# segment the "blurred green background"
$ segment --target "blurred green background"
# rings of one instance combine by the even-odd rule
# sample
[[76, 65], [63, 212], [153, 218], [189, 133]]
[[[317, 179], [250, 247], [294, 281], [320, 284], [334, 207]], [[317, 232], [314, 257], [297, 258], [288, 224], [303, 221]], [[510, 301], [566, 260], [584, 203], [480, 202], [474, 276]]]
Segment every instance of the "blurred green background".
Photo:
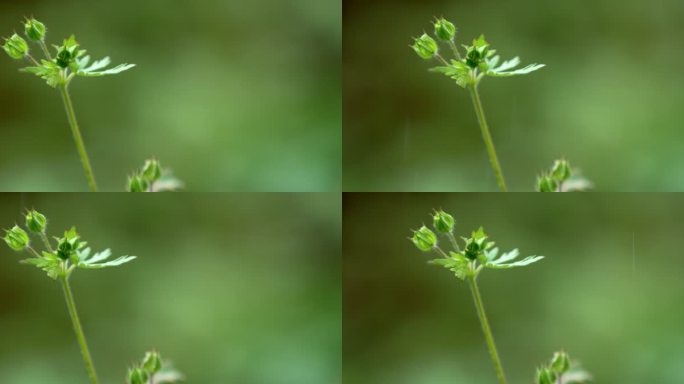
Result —
[[516, 1], [494, 0], [460, 1], [426, 0], [380, 1], [343, 0], [344, 190], [363, 191], [493, 191], [497, 190], [468, 92], [446, 77], [426, 71], [434, 64], [421, 59], [407, 46], [424, 31], [432, 33], [431, 19], [442, 15], [453, 21], [459, 29], [458, 43], [468, 43], [482, 32], [503, 58], [521, 57], [522, 63], [545, 63], [548, 67], [527, 76], [500, 79], [488, 78], [480, 84], [480, 94], [510, 190], [532, 191], [537, 174], [551, 165], [553, 160], [564, 155], [603, 191], [684, 191], [684, 170], [676, 165], [684, 161], [681, 145], [682, 97], [684, 50], [678, 49], [683, 31], [684, 1], [600, 0], [591, 2], [520, 0]]
[[[340, 100], [341, 14], [339, 2], [304, 0], [283, 1], [265, 0], [242, 2], [213, 0], [193, 2], [152, 0], [90, 1], [6, 0], [0, 3], [0, 37], [23, 31], [20, 20], [32, 14], [48, 26], [48, 42], [56, 44], [73, 32], [92, 57], [110, 56], [114, 64], [129, 62], [139, 66], [116, 77], [76, 79], [70, 90], [100, 188], [112, 191], [123, 191], [128, 173], [141, 166], [146, 158], [157, 156], [163, 164], [173, 169], [189, 191], [335, 191], [341, 188], [341, 104]], [[3, 53], [0, 62], [0, 129], [4, 133], [0, 147], [0, 188], [4, 191], [83, 191], [88, 190], [58, 93], [34, 76], [17, 72], [21, 64]]]
[[[70, 280], [97, 369], [102, 383], [123, 383], [128, 365], [141, 358], [147, 349], [156, 348], [186, 374], [189, 383], [302, 384], [339, 383], [341, 358], [340, 199], [338, 194], [163, 194], [148, 198], [122, 194], [114, 195], [70, 194], [66, 195], [0, 194], [0, 223], [5, 228], [22, 221], [21, 210], [32, 206], [48, 215], [50, 234], [57, 235], [74, 224], [93, 249], [111, 248], [114, 255], [133, 254], [139, 258], [121, 267], [102, 270], [77, 270]], [[43, 271], [16, 262], [24, 255], [11, 251], [3, 242], [0, 248], [0, 382], [10, 384], [63, 384], [84, 383], [87, 379], [59, 284], [48, 278]]]
[[343, 286], [344, 383], [438, 384], [443, 383], [493, 384], [496, 380], [467, 285], [445, 269], [425, 264], [433, 255], [420, 253], [407, 239], [413, 229], [431, 223], [430, 212], [441, 207], [456, 216], [456, 235], [466, 234], [482, 225], [501, 250], [520, 249], [522, 255], [545, 255], [546, 259], [522, 269], [483, 271], [477, 281], [510, 383], [532, 383], [535, 368], [562, 347], [594, 374], [597, 383], [641, 384], [646, 383], [674, 384], [684, 382], [681, 362], [684, 358], [684, 335], [681, 331], [684, 295], [681, 219], [684, 214], [684, 197], [675, 195], [629, 194], [566, 194], [552, 197], [527, 194], [346, 194], [343, 203]]

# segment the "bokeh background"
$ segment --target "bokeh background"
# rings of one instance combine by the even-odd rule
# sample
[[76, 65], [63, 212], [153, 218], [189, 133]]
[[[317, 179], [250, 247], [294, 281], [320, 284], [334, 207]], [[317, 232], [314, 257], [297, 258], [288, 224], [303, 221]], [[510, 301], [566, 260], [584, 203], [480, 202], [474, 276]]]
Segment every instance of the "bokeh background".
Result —
[[[138, 64], [136, 68], [114, 77], [76, 79], [71, 86], [72, 98], [101, 190], [123, 191], [127, 175], [154, 155], [186, 183], [187, 191], [335, 191], [340, 189], [341, 167], [341, 8], [339, 2], [304, 0], [283, 1], [261, 0], [244, 2], [213, 0], [191, 2], [154, 0], [89, 1], [5, 0], [0, 3], [0, 37], [23, 31], [20, 21], [31, 14], [48, 25], [48, 42], [56, 44], [73, 32], [81, 44], [95, 58], [110, 56], [115, 64], [126, 62]], [[0, 188], [4, 191], [87, 191], [87, 186], [58, 93], [36, 77], [16, 72], [21, 65], [1, 52], [0, 75]]]
[[482, 32], [503, 58], [521, 57], [522, 63], [545, 63], [548, 67], [527, 76], [500, 79], [487, 77], [480, 85], [480, 92], [509, 189], [516, 191], [532, 191], [537, 174], [551, 165], [554, 159], [565, 156], [590, 179], [599, 191], [681, 191], [684, 187], [683, 153], [681, 149], [683, 117], [682, 98], [684, 51], [678, 48], [683, 31], [684, 2], [673, 0], [600, 0], [589, 3], [528, 0], [381, 0], [375, 1], [343, 0], [343, 48], [344, 190], [367, 191], [492, 191], [497, 189], [468, 92], [443, 75], [427, 72], [434, 63], [422, 60], [407, 46], [424, 31], [432, 32], [432, 17], [444, 15], [459, 27], [458, 43], [468, 43]]
[[[133, 254], [139, 258], [123, 266], [101, 270], [76, 270], [70, 281], [101, 383], [123, 383], [127, 367], [151, 348], [156, 348], [186, 374], [188, 383], [299, 384], [339, 383], [341, 358], [340, 199], [337, 194], [181, 194], [158, 194], [150, 198], [121, 194], [108, 196], [91, 194], [43, 195], [0, 195], [0, 220], [3, 228], [22, 221], [21, 210], [35, 206], [49, 217], [49, 232], [54, 235], [74, 224], [93, 249], [111, 248], [114, 255]], [[63, 384], [84, 383], [87, 379], [59, 284], [37, 269], [17, 262], [23, 255], [10, 250], [3, 242], [0, 252], [0, 382], [10, 384]]]
[[681, 222], [684, 211], [684, 198], [676, 195], [626, 194], [564, 194], [561, 198], [528, 194], [346, 194], [343, 203], [343, 287], [344, 383], [391, 384], [492, 383], [496, 380], [467, 285], [446, 269], [426, 264], [432, 255], [419, 252], [406, 238], [423, 223], [431, 225], [429, 212], [440, 207], [456, 215], [456, 235], [466, 234], [482, 225], [501, 250], [520, 249], [522, 255], [546, 255], [545, 259], [528, 267], [508, 270], [484, 270], [478, 280], [483, 300], [510, 383], [532, 383], [535, 368], [562, 347], [594, 374], [597, 383], [651, 383], [674, 384], [684, 382], [684, 336], [682, 332], [684, 291]]

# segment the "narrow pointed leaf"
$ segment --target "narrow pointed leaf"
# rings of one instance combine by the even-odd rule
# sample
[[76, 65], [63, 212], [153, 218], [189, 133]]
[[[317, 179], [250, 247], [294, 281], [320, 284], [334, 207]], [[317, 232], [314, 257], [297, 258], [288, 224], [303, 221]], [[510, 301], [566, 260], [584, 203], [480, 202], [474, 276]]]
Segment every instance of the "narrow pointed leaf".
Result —
[[96, 253], [85, 263], [88, 264], [92, 264], [97, 263], [103, 261], [107, 259], [111, 256], [111, 250], [109, 249], [105, 249], [104, 251]]
[[84, 68], [83, 67], [83, 71], [87, 72], [91, 72], [99, 70], [104, 68], [109, 65], [111, 61], [109, 57], [106, 57], [102, 59], [94, 62], [93, 63], [90, 67]]
[[544, 258], [543, 256], [530, 256], [516, 262], [505, 264], [499, 264], [489, 263], [485, 264], [485, 267], [493, 269], [505, 269], [525, 266], [531, 264], [540, 260]]
[[519, 256], [519, 252], [517, 248], [509, 252], [503, 254], [497, 259], [492, 261], [492, 263], [497, 264], [502, 264], [510, 261], [513, 260]]
[[79, 268], [88, 269], [97, 269], [116, 266], [126, 263], [135, 259], [137, 256], [122, 256], [114, 260], [104, 263], [94, 264], [90, 264], [82, 263], [78, 265]]
[[125, 71], [135, 67], [135, 64], [122, 64], [113, 68], [102, 71], [91, 72], [81, 71], [77, 73], [79, 76], [88, 77], [97, 77], [117, 74]]
[[532, 64], [522, 68], [512, 71], [506, 72], [502, 72], [490, 71], [486, 74], [489, 76], [498, 77], [506, 77], [527, 74], [542, 68], [546, 65], [543, 64]]

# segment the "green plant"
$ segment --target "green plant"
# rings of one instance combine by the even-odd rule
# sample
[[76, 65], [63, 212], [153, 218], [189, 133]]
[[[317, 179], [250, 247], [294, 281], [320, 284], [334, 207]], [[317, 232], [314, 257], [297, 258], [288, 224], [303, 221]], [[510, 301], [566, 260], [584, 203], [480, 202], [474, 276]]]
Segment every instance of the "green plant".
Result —
[[536, 374], [536, 384], [579, 384], [586, 383], [592, 380], [592, 376], [581, 368], [578, 364], [572, 362], [568, 354], [564, 351], [555, 352], [549, 361], [537, 369]]
[[182, 188], [182, 182], [174, 178], [170, 170], [162, 168], [158, 160], [154, 159], [146, 160], [145, 165], [128, 177], [127, 188], [128, 192], [153, 192], [174, 191]]
[[[50, 278], [59, 282], [63, 291], [67, 307], [81, 352], [85, 367], [91, 384], [97, 384], [98, 380], [95, 368], [77, 311], [73, 294], [69, 282], [72, 273], [77, 269], [99, 269], [118, 266], [134, 260], [137, 256], [122, 256], [113, 260], [107, 261], [111, 255], [110, 249], [91, 254], [91, 250], [82, 239], [74, 227], [64, 232], [63, 237], [54, 237], [54, 247], [47, 235], [47, 227], [48, 221], [44, 215], [34, 210], [29, 210], [25, 216], [25, 222], [28, 232], [17, 225], [5, 232], [4, 240], [10, 248], [16, 251], [28, 251], [31, 257], [21, 260], [22, 263], [33, 265], [47, 273]], [[163, 369], [161, 359], [157, 352], [149, 352], [142, 364], [135, 368], [147, 374], [148, 381], [132, 381], [129, 371], [129, 383], [167, 383], [176, 382], [182, 379], [181, 375], [168, 366]], [[41, 251], [32, 246], [29, 232], [39, 237], [44, 247]]]
[[[484, 306], [477, 282], [478, 275], [485, 269], [507, 269], [526, 266], [541, 260], [544, 256], [529, 256], [516, 261], [519, 255], [518, 248], [499, 255], [499, 250], [489, 238], [482, 227], [475, 231], [468, 237], [461, 237], [463, 246], [461, 247], [454, 233], [456, 222], [453, 216], [442, 210], [434, 212], [432, 216], [434, 231], [424, 225], [414, 232], [409, 239], [420, 251], [437, 253], [439, 257], [428, 262], [431, 264], [441, 266], [451, 271], [459, 279], [468, 283], [487, 346], [499, 383], [506, 384], [506, 380], [503, 368]], [[444, 251], [440, 245], [438, 234], [446, 237], [451, 248]], [[581, 383], [582, 381], [571, 381], [565, 380], [564, 384]], [[560, 377], [564, 371], [557, 375]]]
[[426, 33], [415, 39], [411, 46], [418, 56], [426, 60], [435, 59], [444, 65], [432, 68], [431, 71], [441, 73], [454, 80], [461, 87], [469, 90], [482, 135], [498, 185], [501, 191], [507, 191], [506, 184], [486, 119], [478, 89], [479, 84], [484, 77], [507, 77], [527, 74], [542, 68], [545, 64], [532, 64], [521, 68], [515, 69], [520, 63], [518, 56], [499, 64], [500, 58], [485, 39], [484, 34], [473, 40], [472, 45], [462, 45], [465, 51], [463, 56], [455, 41], [457, 30], [454, 24], [443, 18], [438, 18], [433, 22], [434, 32], [437, 40], [447, 44], [455, 57], [448, 60], [444, 58], [440, 51], [437, 41]]
[[98, 77], [118, 74], [133, 68], [136, 64], [122, 64], [106, 69], [112, 61], [107, 57], [91, 63], [90, 56], [86, 55], [86, 50], [82, 49], [73, 34], [60, 45], [53, 45], [55, 52], [55, 57], [51, 54], [45, 41], [47, 29], [43, 23], [33, 18], [27, 18], [24, 23], [25, 34], [30, 41], [38, 45], [44, 57], [37, 59], [30, 53], [29, 43], [15, 32], [10, 38], [6, 38], [3, 48], [10, 57], [16, 60], [27, 60], [33, 65], [19, 69], [20, 71], [33, 74], [46, 81], [49, 86], [58, 90], [63, 102], [74, 141], [91, 191], [96, 192], [97, 188], [95, 177], [82, 135], [78, 124], [74, 107], [69, 91], [69, 86], [75, 77]]
[[552, 167], [537, 177], [536, 190], [539, 192], [565, 192], [582, 191], [591, 188], [591, 182], [581, 176], [579, 172], [571, 167], [568, 161], [564, 159], [560, 159], [555, 161]]

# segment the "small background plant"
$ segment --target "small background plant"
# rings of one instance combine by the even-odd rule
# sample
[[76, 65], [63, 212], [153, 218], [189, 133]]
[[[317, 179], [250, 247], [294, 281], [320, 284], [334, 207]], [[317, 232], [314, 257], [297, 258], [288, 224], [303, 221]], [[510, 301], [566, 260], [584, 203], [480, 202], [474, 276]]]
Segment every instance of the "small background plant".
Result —
[[545, 171], [537, 177], [536, 191], [541, 192], [564, 192], [585, 191], [593, 186], [590, 181], [581, 176], [581, 172], [577, 169], [573, 169], [568, 161], [564, 159], [560, 159], [555, 161], [552, 167], [547, 171]]

